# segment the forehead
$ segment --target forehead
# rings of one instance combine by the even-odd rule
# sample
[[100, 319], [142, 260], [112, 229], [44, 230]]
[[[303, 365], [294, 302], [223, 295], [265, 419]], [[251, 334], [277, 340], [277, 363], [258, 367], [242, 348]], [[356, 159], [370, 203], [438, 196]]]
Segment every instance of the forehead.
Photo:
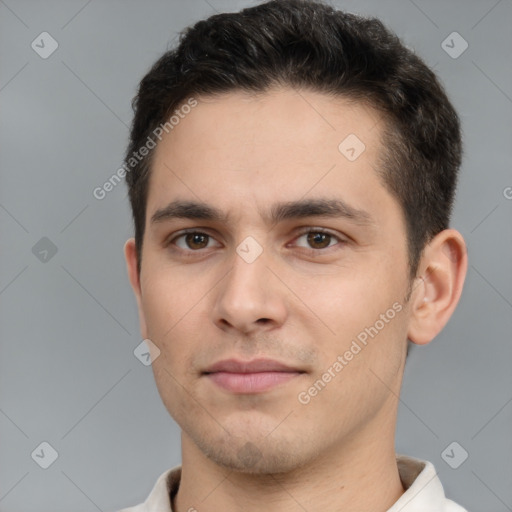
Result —
[[252, 206], [251, 211], [265, 212], [267, 204], [283, 202], [317, 196], [343, 199], [359, 210], [372, 209], [376, 202], [391, 201], [377, 174], [382, 150], [381, 139], [384, 123], [375, 110], [360, 103], [316, 92], [283, 88], [256, 95], [237, 91], [213, 97], [198, 97], [196, 106], [180, 117], [179, 123], [166, 133], [155, 149], [148, 192], [147, 219], [173, 199], [183, 199], [206, 202], [239, 217]]

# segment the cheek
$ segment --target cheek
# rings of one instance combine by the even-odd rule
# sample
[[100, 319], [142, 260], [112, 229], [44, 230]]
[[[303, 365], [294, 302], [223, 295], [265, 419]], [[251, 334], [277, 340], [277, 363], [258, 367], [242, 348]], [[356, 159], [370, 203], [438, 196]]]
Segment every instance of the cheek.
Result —
[[[339, 356], [344, 356], [348, 366], [360, 369], [372, 367], [377, 371], [381, 369], [387, 373], [392, 366], [396, 372], [401, 360], [404, 344], [406, 343], [407, 321], [404, 302], [405, 284], [404, 278], [390, 268], [384, 269], [380, 265], [374, 273], [367, 267], [362, 270], [353, 269], [342, 276], [337, 277], [331, 276], [324, 281], [316, 279], [314, 286], [304, 295], [307, 308], [303, 310], [307, 316], [302, 318], [301, 327], [315, 343], [321, 355], [321, 372], [332, 366]], [[366, 371], [359, 374], [352, 377], [359, 379], [362, 374], [367, 378]]]
[[142, 303], [148, 331], [148, 336], [168, 357], [169, 362], [174, 367], [186, 357], [186, 352], [181, 345], [185, 341], [192, 351], [194, 338], [193, 327], [198, 325], [197, 316], [201, 306], [201, 301], [205, 295], [200, 288], [199, 283], [194, 287], [185, 284], [176, 272], [170, 273], [159, 272], [156, 276], [147, 278], [143, 284], [143, 296]]
[[396, 284], [397, 280], [390, 279], [376, 273], [367, 268], [360, 270], [354, 267], [339, 274], [322, 277], [318, 276], [311, 280], [310, 286], [302, 289], [301, 297], [307, 310], [315, 316], [318, 324], [330, 329], [335, 336], [343, 336], [347, 334], [355, 334], [368, 325], [372, 324], [396, 302], [402, 300], [401, 287]]
[[202, 291], [202, 280], [200, 276], [189, 275], [178, 267], [169, 264], [161, 253], [153, 254], [149, 250], [146, 262], [148, 269], [141, 279], [141, 284], [144, 310], [147, 318], [152, 320], [148, 324], [160, 333], [169, 330], [188, 314], [193, 312], [194, 305], [198, 304], [206, 290]]
[[147, 280], [145, 284], [146, 293], [143, 300], [143, 304], [148, 330], [148, 336], [160, 350], [160, 354], [152, 364], [154, 378], [161, 397], [169, 412], [174, 417], [180, 415], [180, 411], [191, 411], [191, 402], [189, 393], [193, 392], [193, 388], [188, 384], [193, 374], [193, 358], [201, 349], [199, 342], [202, 338], [198, 334], [198, 327], [205, 324], [197, 318], [201, 305], [201, 297], [205, 294], [200, 294], [197, 289], [185, 288], [173, 274], [172, 279], [159, 274], [154, 280]]

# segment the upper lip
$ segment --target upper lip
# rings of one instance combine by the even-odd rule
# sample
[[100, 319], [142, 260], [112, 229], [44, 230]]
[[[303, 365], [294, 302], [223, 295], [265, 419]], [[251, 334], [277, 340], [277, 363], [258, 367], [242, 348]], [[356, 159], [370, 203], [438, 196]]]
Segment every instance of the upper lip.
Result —
[[207, 368], [203, 373], [227, 372], [232, 373], [252, 373], [276, 371], [285, 372], [302, 372], [300, 369], [288, 366], [275, 360], [261, 358], [248, 361], [244, 361], [233, 359], [221, 360]]

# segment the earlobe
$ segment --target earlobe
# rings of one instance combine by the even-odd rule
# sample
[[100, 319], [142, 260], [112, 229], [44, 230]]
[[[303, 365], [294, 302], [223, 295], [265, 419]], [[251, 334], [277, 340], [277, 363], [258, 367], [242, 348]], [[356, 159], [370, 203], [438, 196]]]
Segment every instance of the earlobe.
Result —
[[466, 247], [463, 237], [457, 230], [447, 229], [437, 234], [426, 247], [418, 267], [420, 274], [411, 301], [411, 315], [408, 336], [412, 342], [421, 345], [429, 343], [444, 327], [453, 313], [460, 298], [467, 269], [467, 254]]
[[144, 339], [148, 338], [146, 322], [142, 304], [142, 292], [140, 282], [140, 277], [137, 266], [137, 252], [134, 238], [129, 238], [124, 245], [124, 252], [129, 280], [137, 302], [138, 311], [141, 334]]

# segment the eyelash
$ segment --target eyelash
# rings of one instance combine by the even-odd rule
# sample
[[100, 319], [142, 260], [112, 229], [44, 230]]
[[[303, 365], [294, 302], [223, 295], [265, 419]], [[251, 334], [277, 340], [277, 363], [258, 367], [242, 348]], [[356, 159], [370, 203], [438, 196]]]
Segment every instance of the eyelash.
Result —
[[[320, 249], [306, 248], [302, 247], [301, 249], [311, 255], [317, 255], [339, 245], [345, 245], [348, 241], [324, 228], [308, 228], [298, 233], [294, 240], [296, 240], [305, 235], [312, 233], [319, 233], [328, 235], [337, 240], [338, 244]], [[213, 236], [205, 232], [200, 231], [196, 229], [189, 229], [181, 232], [165, 243], [165, 248], [175, 244], [173, 243], [182, 237], [191, 234], [195, 234], [204, 235], [210, 238], [214, 238]], [[180, 252], [187, 257], [193, 257], [197, 253], [201, 253], [203, 249], [194, 250], [192, 249], [184, 249], [177, 247], [172, 249], [173, 251]]]

